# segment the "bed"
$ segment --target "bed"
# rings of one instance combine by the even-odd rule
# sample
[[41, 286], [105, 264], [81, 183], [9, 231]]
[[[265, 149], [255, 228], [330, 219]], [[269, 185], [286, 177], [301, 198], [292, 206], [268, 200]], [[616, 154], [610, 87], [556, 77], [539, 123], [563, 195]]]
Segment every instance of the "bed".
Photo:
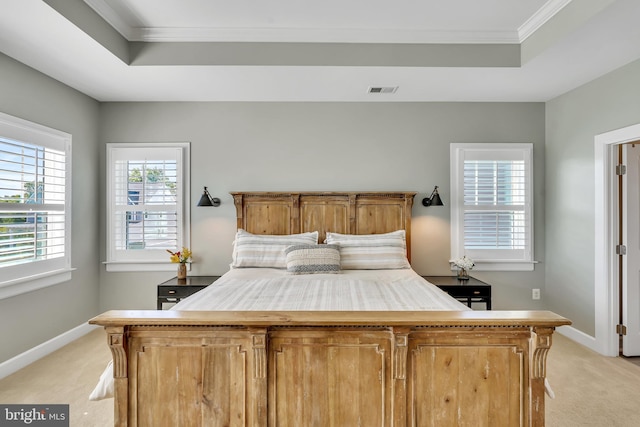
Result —
[[[166, 311], [108, 311], [89, 321], [105, 328], [113, 357], [115, 426], [410, 426], [544, 426], [545, 367], [554, 329], [571, 321], [549, 311], [472, 311], [424, 281], [411, 268], [323, 271], [308, 274], [294, 269], [285, 273], [269, 266], [259, 269], [242, 267], [237, 243], [232, 270], [211, 286]], [[347, 255], [345, 239], [356, 241], [402, 236], [407, 264], [411, 258], [411, 211], [415, 194], [411, 192], [233, 192], [238, 230], [249, 238], [314, 234], [319, 242], [328, 242], [319, 252], [337, 244], [342, 264], [361, 261], [362, 257]], [[377, 254], [378, 246], [367, 249], [368, 261], [386, 263], [389, 257]], [[258, 281], [249, 289], [238, 288], [249, 276]], [[422, 292], [431, 294], [438, 306], [423, 303]], [[221, 303], [210, 310], [206, 298]], [[262, 257], [261, 253], [250, 248], [247, 253]], [[283, 279], [295, 285], [278, 287]], [[293, 262], [286, 267], [307, 266]], [[363, 284], [373, 278], [375, 286]], [[245, 305], [235, 305], [234, 298]]]

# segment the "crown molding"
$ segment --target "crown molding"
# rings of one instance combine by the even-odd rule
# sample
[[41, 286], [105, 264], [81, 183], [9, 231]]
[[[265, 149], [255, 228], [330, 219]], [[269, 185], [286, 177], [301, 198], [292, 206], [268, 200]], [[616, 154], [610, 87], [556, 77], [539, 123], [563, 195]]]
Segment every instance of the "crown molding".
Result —
[[149, 42], [266, 42], [335, 43], [431, 43], [454, 44], [519, 44], [519, 34], [515, 31], [424, 31], [392, 29], [352, 29], [284, 28], [138, 28], [132, 28], [130, 41]]
[[399, 29], [353, 29], [299, 28], [212, 28], [166, 27], [161, 28], [147, 27], [132, 27], [120, 13], [111, 7], [106, 0], [83, 0], [128, 41], [143, 42], [291, 42], [312, 43], [316, 42], [331, 43], [423, 43], [460, 44], [518, 44], [523, 42], [573, 0], [550, 0], [515, 31], [487, 31], [483, 30], [455, 31], [442, 31]]
[[550, 0], [546, 3], [524, 23], [518, 28], [518, 33], [519, 43], [524, 42], [527, 38], [533, 34], [541, 27], [561, 10], [569, 4], [573, 0]]
[[520, 42], [520, 36], [517, 30], [509, 31], [490, 31], [480, 30], [458, 31], [442, 31], [399, 29], [370, 29], [282, 28], [212, 28], [168, 27], [159, 28], [149, 27], [132, 27], [120, 13], [112, 8], [106, 0], [83, 0], [128, 41], [145, 42], [288, 42], [361, 43], [431, 43], [454, 44], [515, 44]]

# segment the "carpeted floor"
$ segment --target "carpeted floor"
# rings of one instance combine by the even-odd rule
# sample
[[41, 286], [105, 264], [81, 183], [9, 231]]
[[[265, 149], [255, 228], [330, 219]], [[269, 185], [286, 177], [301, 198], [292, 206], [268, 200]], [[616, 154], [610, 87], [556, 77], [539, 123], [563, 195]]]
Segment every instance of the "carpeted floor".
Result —
[[620, 357], [604, 357], [556, 333], [553, 337], [553, 344], [548, 356], [547, 365], [547, 377], [556, 396], [555, 399], [546, 399], [546, 412], [547, 426], [554, 427], [636, 427], [640, 425], [640, 367]]
[[[634, 427], [640, 425], [640, 367], [622, 358], [610, 358], [604, 357], [556, 333], [547, 361], [547, 377], [557, 398], [546, 400], [546, 418], [548, 427], [583, 427], [587, 426], [602, 427]], [[75, 427], [105, 427], [113, 425], [113, 399], [96, 402], [89, 401], [88, 397], [111, 356], [107, 346], [105, 333], [102, 329], [98, 329], [14, 374], [0, 381], [0, 403], [30, 403], [45, 404], [62, 403], [70, 405], [70, 426]]]
[[87, 400], [89, 395], [97, 383], [99, 377], [111, 357], [104, 330], [99, 328], [53, 353], [37, 361], [12, 375], [0, 380], [0, 403], [5, 404], [15, 403], [36, 404], [69, 404], [70, 427], [100, 427], [113, 426], [113, 398], [96, 402]]

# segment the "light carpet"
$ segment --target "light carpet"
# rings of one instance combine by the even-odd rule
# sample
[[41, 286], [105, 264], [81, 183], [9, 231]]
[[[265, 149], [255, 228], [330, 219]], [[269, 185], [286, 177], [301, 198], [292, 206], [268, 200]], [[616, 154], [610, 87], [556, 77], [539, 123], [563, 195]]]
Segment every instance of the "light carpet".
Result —
[[[557, 398], [546, 400], [546, 413], [547, 427], [583, 427], [587, 426], [632, 427], [640, 425], [640, 367], [620, 358], [603, 357], [557, 333], [553, 337], [553, 345], [549, 353], [547, 363], [547, 377]], [[70, 405], [70, 425], [74, 427], [105, 427], [113, 425], [113, 399], [96, 402], [89, 401], [88, 397], [111, 356], [104, 331], [97, 329], [44, 358], [0, 381], [0, 403], [50, 404], [61, 403]]]
[[105, 331], [101, 327], [82, 337], [0, 381], [0, 403], [5, 404], [19, 403], [24, 404], [69, 404], [70, 427], [100, 427], [113, 426], [113, 398], [96, 402], [87, 400], [89, 395], [97, 383], [100, 375], [111, 358], [111, 353], [108, 346]]
[[554, 427], [636, 427], [640, 425], [640, 367], [620, 357], [605, 357], [555, 332], [552, 346], [549, 352], [547, 362], [547, 377], [556, 396], [555, 399], [546, 398], [546, 414], [547, 426]]

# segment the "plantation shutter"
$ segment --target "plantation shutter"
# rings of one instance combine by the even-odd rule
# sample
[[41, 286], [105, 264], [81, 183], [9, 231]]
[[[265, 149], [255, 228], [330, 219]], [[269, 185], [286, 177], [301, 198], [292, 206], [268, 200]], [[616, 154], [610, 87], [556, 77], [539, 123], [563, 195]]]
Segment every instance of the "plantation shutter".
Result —
[[170, 260], [167, 250], [175, 251], [186, 244], [184, 193], [184, 146], [119, 147], [117, 143], [109, 145], [109, 197], [110, 201], [109, 242], [110, 262], [134, 263], [139, 262], [153, 262], [166, 263]]
[[27, 262], [65, 257], [65, 190], [66, 156], [64, 151], [8, 139], [0, 137], [0, 193], [0, 265], [13, 265]]
[[71, 135], [60, 131], [15, 117], [0, 113], [0, 299], [69, 280], [71, 276]]
[[465, 255], [478, 262], [495, 262], [532, 261], [532, 228], [531, 153], [530, 144], [459, 144], [466, 146], [454, 154], [457, 160], [456, 195], [454, 206], [456, 210], [457, 228], [456, 244], [457, 256]]

